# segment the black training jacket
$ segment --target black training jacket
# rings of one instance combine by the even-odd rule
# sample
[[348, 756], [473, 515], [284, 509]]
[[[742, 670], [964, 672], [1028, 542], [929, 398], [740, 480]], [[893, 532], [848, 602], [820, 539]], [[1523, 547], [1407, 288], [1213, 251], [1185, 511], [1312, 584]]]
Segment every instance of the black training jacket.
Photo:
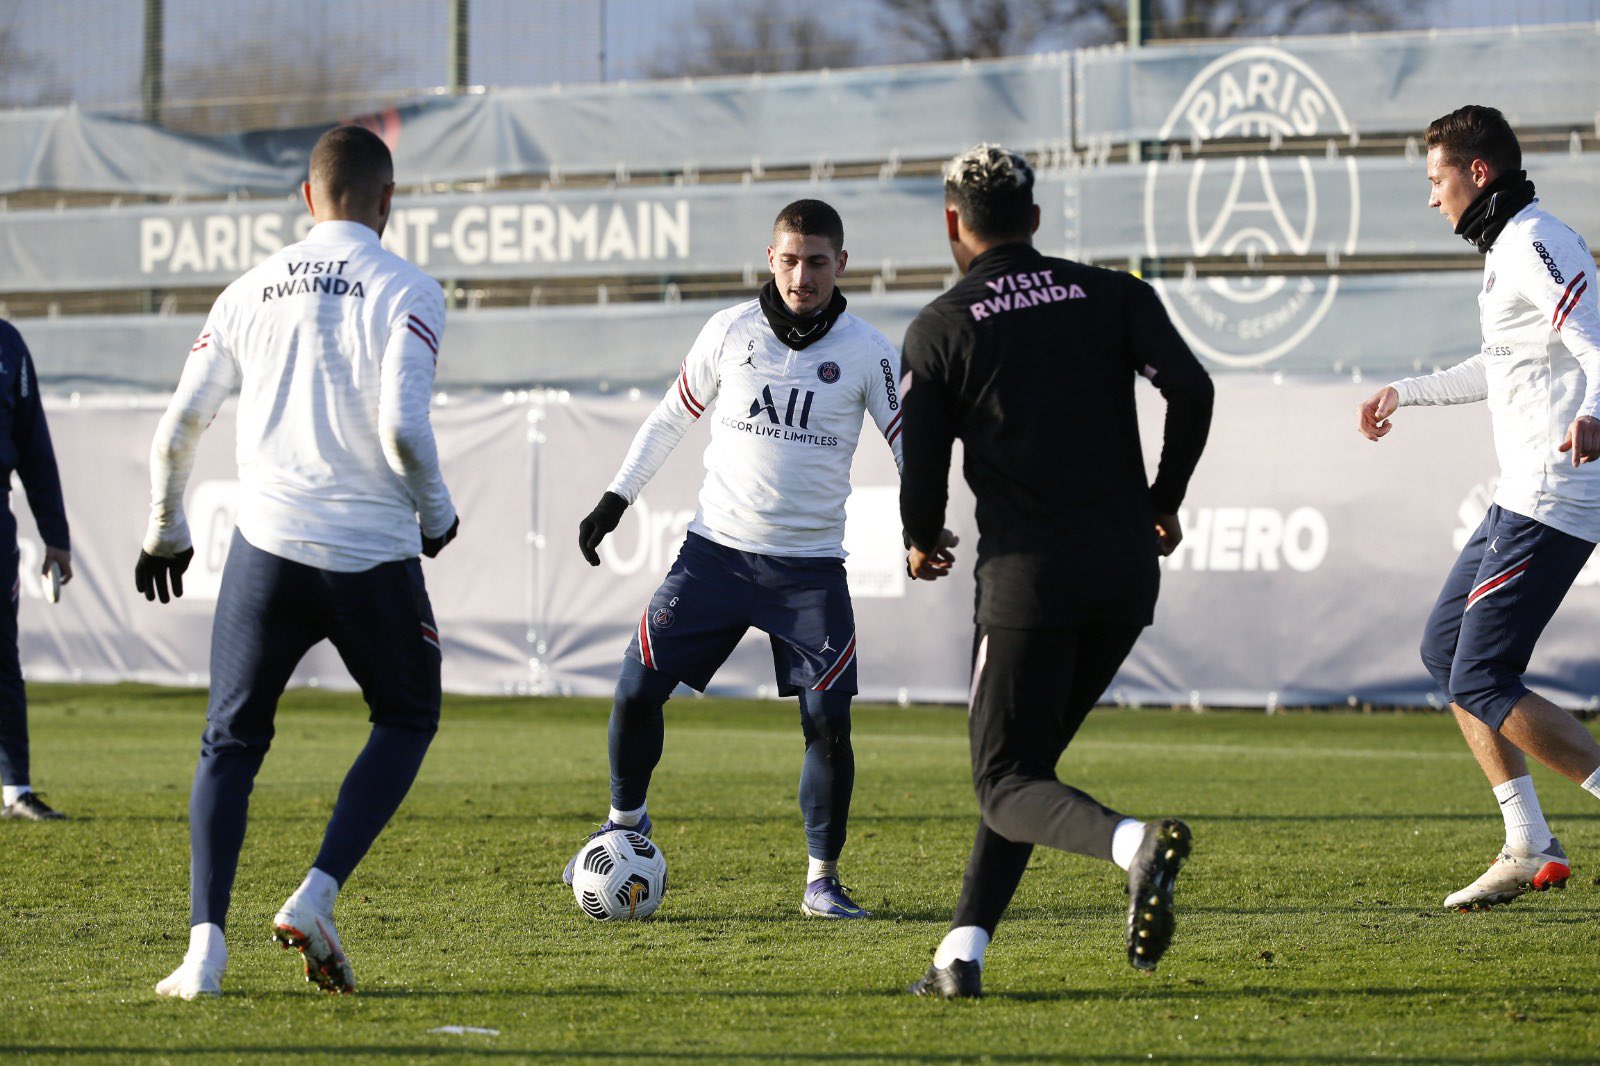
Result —
[[[1208, 435], [1213, 399], [1211, 379], [1180, 337], [1151, 287], [1129, 274], [1044, 256], [1026, 242], [995, 246], [974, 259], [965, 278], [921, 311], [907, 332], [904, 348], [902, 518], [908, 539], [925, 551], [933, 547], [944, 524], [952, 441], [963, 441], [965, 477], [977, 500], [977, 620], [983, 625], [1064, 629], [1094, 622], [1140, 626], [1151, 622], [1159, 580], [1156, 515], [1176, 513]], [[1166, 400], [1165, 438], [1155, 481], [1147, 482], [1135, 410], [1135, 378], [1148, 377]]]
[[[70, 539], [56, 459], [41, 402], [31, 356], [19, 332], [10, 323], [0, 319], [0, 487], [0, 506], [9, 492], [12, 471], [19, 473], [40, 535], [46, 545], [70, 551]], [[13, 546], [0, 545], [0, 550], [13, 550]]]

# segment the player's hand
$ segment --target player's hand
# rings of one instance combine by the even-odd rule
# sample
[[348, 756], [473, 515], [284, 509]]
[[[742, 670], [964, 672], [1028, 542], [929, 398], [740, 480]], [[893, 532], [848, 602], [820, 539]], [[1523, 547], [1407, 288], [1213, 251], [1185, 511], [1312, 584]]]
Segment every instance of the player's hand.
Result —
[[936, 580], [949, 574], [955, 561], [955, 554], [949, 550], [959, 544], [959, 537], [947, 529], [942, 529], [937, 545], [931, 553], [925, 553], [914, 544], [908, 549], [907, 564], [907, 573], [915, 580]]
[[1570, 452], [1571, 463], [1575, 467], [1600, 459], [1600, 419], [1587, 416], [1579, 416], [1572, 423], [1559, 447], [1560, 452]]
[[579, 547], [586, 561], [592, 566], [597, 566], [601, 563], [596, 550], [606, 535], [615, 529], [629, 504], [624, 498], [614, 492], [606, 491], [593, 511], [579, 523]]
[[450, 527], [440, 537], [429, 537], [425, 533], [422, 537], [422, 553], [429, 558], [436, 558], [445, 547], [456, 538], [460, 525], [460, 519], [458, 514]]
[[1170, 556], [1183, 539], [1183, 535], [1179, 518], [1176, 514], [1158, 515], [1155, 520], [1155, 527], [1158, 534], [1158, 546], [1159, 554], [1164, 557]]
[[1398, 392], [1391, 386], [1385, 386], [1370, 398], [1361, 404], [1359, 410], [1359, 432], [1371, 441], [1377, 441], [1390, 432], [1392, 424], [1389, 420], [1399, 405]]
[[159, 597], [161, 603], [169, 603], [168, 582], [170, 577], [172, 596], [179, 597], [183, 596], [182, 577], [195, 552], [191, 546], [171, 556], [157, 556], [141, 551], [135, 570], [136, 590], [152, 601]]
[[48, 577], [52, 564], [59, 566], [61, 577], [61, 584], [65, 585], [72, 579], [73, 573], [71, 562], [71, 554], [69, 550], [46, 545], [41, 570], [41, 575]]

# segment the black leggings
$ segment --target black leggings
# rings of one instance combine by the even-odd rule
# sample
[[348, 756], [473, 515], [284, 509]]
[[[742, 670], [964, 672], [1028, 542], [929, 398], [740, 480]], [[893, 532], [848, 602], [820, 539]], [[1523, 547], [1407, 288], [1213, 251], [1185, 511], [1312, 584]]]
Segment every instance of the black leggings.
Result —
[[1124, 816], [1056, 778], [1056, 763], [1136, 642], [1141, 627], [1090, 627], [1068, 630], [1031, 630], [981, 626], [976, 636], [969, 729], [974, 785], [982, 814], [952, 926], [980, 926], [991, 934], [1019, 885], [1033, 847], [1040, 844], [1111, 861], [1111, 835]]

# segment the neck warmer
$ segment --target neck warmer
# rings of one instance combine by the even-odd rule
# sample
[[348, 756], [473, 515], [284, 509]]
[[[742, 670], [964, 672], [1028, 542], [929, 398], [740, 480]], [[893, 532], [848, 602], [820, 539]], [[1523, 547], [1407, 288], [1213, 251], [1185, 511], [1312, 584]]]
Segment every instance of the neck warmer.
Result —
[[1462, 215], [1454, 231], [1476, 247], [1481, 254], [1486, 254], [1506, 224], [1535, 198], [1534, 184], [1527, 179], [1526, 172], [1520, 171], [1502, 174], [1484, 188]]
[[815, 314], [808, 316], [797, 315], [786, 305], [777, 291], [774, 281], [770, 280], [760, 289], [759, 302], [769, 324], [780, 341], [793, 350], [802, 350], [826, 336], [839, 316], [845, 311], [847, 302], [842, 292], [836, 288], [828, 305]]

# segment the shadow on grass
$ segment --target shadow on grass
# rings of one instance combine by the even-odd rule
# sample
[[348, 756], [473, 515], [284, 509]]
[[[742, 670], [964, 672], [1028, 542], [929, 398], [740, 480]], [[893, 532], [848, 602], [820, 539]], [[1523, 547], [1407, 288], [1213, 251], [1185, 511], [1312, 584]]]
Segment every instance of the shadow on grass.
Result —
[[[462, 1057], [523, 1060], [534, 1059], [586, 1062], [733, 1062], [760, 1061], [953, 1063], [979, 1061], [1004, 1062], [1145, 1063], [1151, 1056], [1142, 1053], [1114, 1054], [967, 1053], [886, 1052], [873, 1049], [845, 1052], [771, 1052], [653, 1051], [636, 1048], [622, 1050], [489, 1047], [484, 1045], [501, 1038], [484, 1036], [470, 1041], [445, 1036], [438, 1044], [405, 1044], [329, 1047], [323, 1050], [339, 1057], [409, 1058]], [[0, 1045], [0, 1055], [131, 1059], [146, 1056], [159, 1059], [197, 1056], [304, 1055], [305, 1045], [297, 1041], [278, 1045], [214, 1045], [191, 1047], [157, 1046], [115, 1046], [55, 1047], [47, 1045]], [[1292, 1054], [1276, 1050], [1267, 1053], [1163, 1054], [1163, 1060], [1223, 1063], [1269, 1063], [1340, 1064], [1350, 1062], [1350, 1056], [1314, 1053]], [[1389, 1061], [1457, 1066], [1484, 1063], [1526, 1062], [1526, 1058], [1474, 1053], [1472, 1057], [1394, 1056]], [[1593, 1064], [1593, 1057], [1540, 1056], [1542, 1064]], [[976, 1005], [962, 1004], [958, 1009], [982, 1009]]]
[[[985, 1000], [1006, 1003], [1095, 1003], [1188, 1004], [1233, 999], [1304, 1005], [1323, 1000], [1437, 1000], [1454, 997], [1482, 997], [1482, 987], [1432, 984], [1418, 987], [1267, 985], [1193, 985], [1180, 978], [1172, 980], [1134, 975], [1119, 987], [1039, 989], [1012, 992], [1002, 988], [985, 991]], [[425, 1001], [481, 998], [486, 994], [549, 1000], [581, 999], [612, 1000], [624, 991], [612, 986], [571, 985], [559, 988], [508, 985], [491, 989], [439, 989], [388, 987], [361, 989], [353, 998], [334, 997], [305, 988], [282, 988], [244, 992], [225, 992], [220, 1002], [301, 1000], [310, 1003], [347, 1002], [372, 999]], [[684, 985], [670, 989], [628, 989], [629, 993], [649, 1000], [728, 1001], [753, 1000], [838, 1003], [840, 990], [743, 989], [707, 988]], [[905, 985], [852, 988], [849, 997], [869, 1001], [879, 1010], [896, 1001], [918, 1010], [917, 1004], [943, 1001], [918, 999], [907, 993]], [[1572, 996], [1578, 994], [1569, 986], [1518, 985], [1518, 996]], [[922, 975], [920, 969], [908, 965], [905, 984]]]

